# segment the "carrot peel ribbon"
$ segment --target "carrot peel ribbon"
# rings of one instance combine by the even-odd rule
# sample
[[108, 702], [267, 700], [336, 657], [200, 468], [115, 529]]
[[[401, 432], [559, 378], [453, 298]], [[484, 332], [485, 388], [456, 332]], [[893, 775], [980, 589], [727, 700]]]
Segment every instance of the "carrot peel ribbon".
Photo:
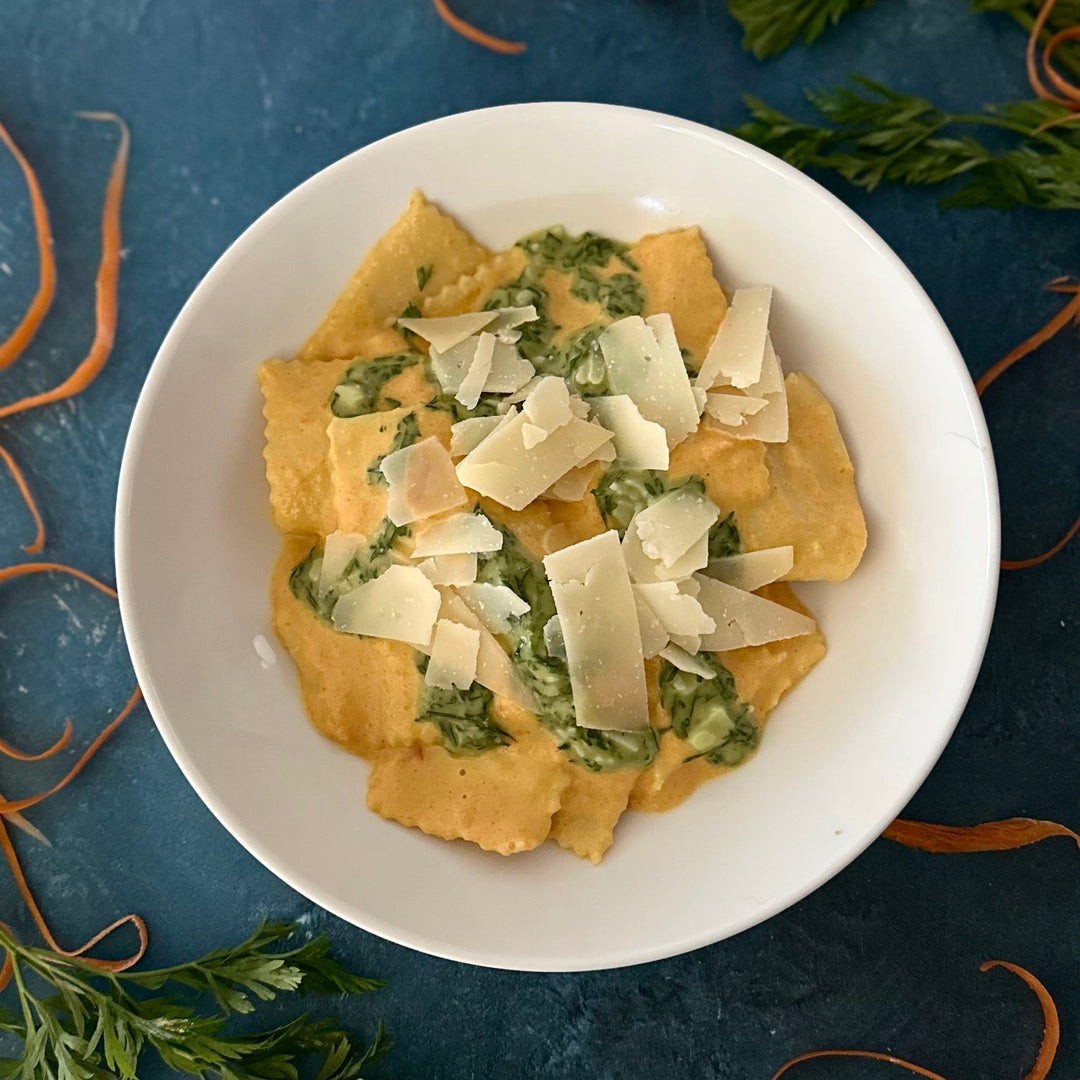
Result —
[[506, 55], [516, 55], [526, 51], [526, 43], [510, 41], [490, 34], [477, 28], [453, 12], [446, 0], [433, 0], [434, 8], [441, 19], [454, 31], [466, 39], [491, 51]]
[[899, 1066], [911, 1073], [932, 1080], [946, 1080], [941, 1075], [889, 1054], [870, 1051], [847, 1049], [831, 1049], [803, 1053], [792, 1058], [781, 1066], [773, 1075], [772, 1080], [776, 1080], [790, 1069], [802, 1062], [823, 1058], [849, 1057], [875, 1060]]
[[41, 552], [44, 546], [46, 537], [43, 519], [38, 507], [23, 473], [15, 458], [0, 444], [0, 458], [8, 469], [25, 504], [31, 515], [34, 522], [36, 531], [34, 540], [30, 543], [22, 546], [24, 551], [29, 554], [37, 554]]
[[969, 853], [1012, 850], [1033, 844], [1052, 837], [1071, 837], [1080, 847], [1080, 834], [1056, 822], [1026, 818], [1011, 818], [969, 826], [951, 826], [900, 819], [895, 820], [883, 833], [884, 837], [907, 847], [933, 853]]
[[35, 227], [39, 259], [39, 286], [22, 319], [10, 336], [0, 344], [0, 370], [5, 369], [18, 358], [33, 338], [50, 307], [55, 292], [56, 274], [52, 235], [47, 208], [35, 172], [3, 124], [0, 124], [0, 138], [22, 170], [28, 190]]
[[1080, 30], [1074, 27], [1068, 27], [1052, 35], [1045, 45], [1041, 55], [1043, 74], [1058, 92], [1051, 91], [1044, 83], [1039, 71], [1038, 52], [1038, 41], [1056, 5], [1058, 0], [1044, 0], [1031, 28], [1025, 54], [1026, 72], [1032, 89], [1039, 98], [1054, 102], [1073, 112], [1080, 112], [1080, 88], [1066, 80], [1053, 66], [1053, 54], [1066, 42], [1080, 37]]

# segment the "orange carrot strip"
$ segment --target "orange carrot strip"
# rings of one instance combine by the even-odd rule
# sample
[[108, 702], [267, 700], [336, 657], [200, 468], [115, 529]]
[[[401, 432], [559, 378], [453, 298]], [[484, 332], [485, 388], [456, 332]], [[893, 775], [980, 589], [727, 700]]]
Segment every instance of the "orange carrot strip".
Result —
[[984, 973], [994, 968], [1001, 967], [1018, 976], [1035, 994], [1043, 1011], [1044, 1023], [1043, 1037], [1034, 1065], [1022, 1080], [1045, 1080], [1054, 1061], [1060, 1040], [1060, 1023], [1057, 1008], [1050, 994], [1038, 978], [1022, 967], [1001, 960], [992, 960], [982, 964], [979, 970]]
[[940, 1074], [889, 1054], [860, 1050], [839, 1049], [812, 1051], [795, 1056], [781, 1066], [773, 1075], [772, 1080], [776, 1080], [797, 1064], [814, 1059], [832, 1057], [851, 1057], [876, 1060], [899, 1066], [916, 1075], [933, 1080], [945, 1080]]
[[63, 750], [70, 742], [73, 730], [72, 720], [66, 719], [64, 730], [60, 738], [49, 748], [37, 754], [28, 754], [13, 747], [4, 740], [0, 739], [0, 754], [22, 762], [36, 762], [48, 759]]
[[1057, 0], [1045, 0], [1032, 25], [1025, 53], [1026, 72], [1032, 89], [1039, 98], [1052, 101], [1070, 108], [1074, 108], [1069, 99], [1060, 97], [1048, 89], [1040, 78], [1036, 56], [1038, 40], [1050, 15], [1055, 7]]
[[8, 822], [46, 846], [51, 847], [51, 843], [46, 835], [21, 814], [17, 812], [4, 816]]
[[7, 467], [25, 504], [31, 515], [35, 524], [36, 530], [35, 538], [30, 544], [22, 545], [22, 549], [29, 554], [39, 554], [44, 547], [46, 536], [44, 522], [23, 473], [14, 458], [4, 447], [0, 444], [0, 458]]
[[433, 0], [436, 12], [449, 27], [464, 38], [493, 52], [509, 55], [515, 55], [524, 52], [528, 46], [523, 42], [515, 42], [500, 38], [480, 30], [455, 14], [450, 8], [446, 0]]
[[137, 687], [119, 714], [101, 730], [74, 765], [64, 777], [49, 789], [36, 795], [16, 800], [8, 800], [0, 798], [0, 815], [24, 810], [43, 801], [64, 788], [69, 782], [77, 776], [105, 742], [131, 713], [142, 697], [141, 688]]
[[883, 833], [884, 837], [907, 847], [934, 853], [984, 852], [1011, 850], [1037, 843], [1050, 837], [1069, 836], [1080, 846], [1080, 835], [1068, 828], [1055, 822], [1025, 818], [1012, 818], [969, 826], [952, 826], [897, 819]]
[[105, 583], [82, 571], [64, 564], [49, 562], [28, 562], [0, 568], [0, 584], [21, 576], [47, 572], [59, 572], [67, 574], [85, 582], [114, 599], [118, 598], [116, 591]]
[[[148, 935], [145, 921], [138, 915], [130, 914], [118, 919], [97, 933], [77, 949], [67, 950], [60, 947], [47, 924], [30, 889], [5, 824], [0, 816], [0, 843], [20, 893], [39, 931], [49, 947], [55, 952], [65, 957], [82, 957], [84, 961], [104, 971], [115, 972], [127, 970], [141, 959], [148, 945]], [[122, 926], [129, 923], [135, 927], [139, 940], [139, 946], [133, 954], [125, 958], [113, 960], [106, 960], [83, 956], [84, 954]], [[7, 985], [3, 980], [9, 966], [6, 962], [0, 974], [0, 984]]]
[[1059, 541], [1046, 551], [1039, 555], [1021, 560], [1001, 560], [1000, 566], [1004, 570], [1015, 570], [1029, 568], [1049, 560], [1067, 546], [1080, 530], [1080, 517], [1078, 517], [1069, 528]]
[[8, 149], [22, 170], [30, 198], [39, 254], [39, 286], [21, 321], [8, 338], [0, 344], [0, 370], [4, 369], [16, 360], [32, 339], [50, 307], [55, 292], [56, 272], [52, 237], [48, 213], [35, 172], [4, 126], [0, 123], [0, 139]]
[[1080, 39], [1080, 27], [1074, 26], [1061, 29], [1049, 39], [1043, 49], [1042, 62], [1045, 73], [1048, 79], [1062, 95], [1074, 102], [1080, 103], [1080, 88], [1063, 77], [1053, 66], [1053, 55], [1060, 46], [1068, 41]]
[[11, 952], [6, 952], [3, 965], [0, 969], [0, 992], [7, 988], [13, 974], [13, 958]]
[[29, 396], [0, 407], [0, 419], [73, 396], [84, 390], [101, 371], [112, 349], [117, 321], [117, 287], [119, 274], [121, 241], [120, 216], [130, 139], [127, 127], [119, 117], [111, 113], [82, 113], [82, 117], [116, 123], [120, 130], [120, 141], [107, 185], [102, 214], [102, 252], [96, 280], [95, 335], [89, 352], [67, 379], [50, 390]]

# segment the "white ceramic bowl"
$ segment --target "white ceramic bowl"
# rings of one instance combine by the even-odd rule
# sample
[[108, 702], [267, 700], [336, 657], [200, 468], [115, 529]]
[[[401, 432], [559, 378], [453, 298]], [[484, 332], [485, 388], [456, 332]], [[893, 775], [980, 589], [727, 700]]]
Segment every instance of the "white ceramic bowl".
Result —
[[[155, 359], [134, 415], [121, 471], [116, 522], [117, 571], [123, 620], [136, 670], [162, 737], [192, 785], [225, 827], [265, 865], [313, 901], [370, 932], [429, 953], [483, 965], [532, 970], [596, 969], [653, 960], [711, 943], [760, 922], [806, 895], [855, 858], [902, 808], [939, 756], [965, 704], [983, 653], [995, 595], [999, 552], [996, 483], [988, 437], [969, 376], [943, 322], [908, 270], [870, 228], [820, 187], [780, 161], [732, 137], [673, 117], [611, 106], [566, 103], [509, 106], [448, 117], [384, 139], [323, 170], [272, 207], [224, 254], [187, 302]], [[390, 824], [364, 809], [365, 764], [318, 736], [305, 719], [289, 657], [263, 670], [252, 637], [269, 631], [268, 578], [279, 544], [268, 510], [256, 365], [266, 356], [292, 353], [314, 327], [369, 246], [396, 219], [413, 187], [422, 188], [492, 248], [553, 222], [627, 238], [693, 223], [701, 224], [725, 288], [760, 282], [775, 284], [774, 339], [788, 369], [809, 371], [834, 403], [856, 468], [871, 537], [863, 564], [847, 583], [801, 587], [829, 638], [830, 654], [774, 713], [757, 757], [665, 815], [627, 814], [602, 865], [596, 868], [552, 846], [509, 859]]]

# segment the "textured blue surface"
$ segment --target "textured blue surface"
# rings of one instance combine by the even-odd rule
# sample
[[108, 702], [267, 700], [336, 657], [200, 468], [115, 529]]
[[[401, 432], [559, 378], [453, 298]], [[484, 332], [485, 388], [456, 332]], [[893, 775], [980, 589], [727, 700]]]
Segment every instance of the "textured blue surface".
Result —
[[[759, 65], [738, 49], [738, 32], [719, 0], [550, 0], [532, 5], [458, 0], [460, 13], [531, 44], [524, 58], [492, 56], [451, 35], [422, 0], [5, 0], [0, 9], [0, 116], [37, 166], [54, 221], [61, 286], [50, 318], [23, 361], [0, 377], [0, 402], [55, 383], [89, 344], [100, 196], [114, 145], [114, 130], [72, 118], [76, 109], [116, 109], [133, 132], [118, 343], [106, 371], [80, 399], [0, 423], [0, 438], [19, 458], [46, 511], [50, 556], [112, 579], [112, 514], [123, 436], [155, 348], [187, 295], [227, 244], [262, 210], [317, 169], [384, 134], [454, 111], [513, 101], [578, 98], [647, 106], [723, 128], [742, 122], [741, 92], [756, 92], [781, 107], [799, 109], [799, 88], [840, 80], [854, 69], [962, 110], [1025, 95], [1021, 34], [1006, 17], [968, 15], [964, 0], [889, 0], [848, 20], [816, 45]], [[1036, 971], [1057, 998], [1066, 1024], [1054, 1078], [1077, 1075], [1078, 852], [1063, 840], [1012, 853], [935, 858], [879, 841], [847, 870], [794, 908], [737, 938], [670, 961], [610, 973], [542, 976], [469, 969], [384, 943], [313, 908], [250, 858], [209, 815], [174, 765], [142, 708], [69, 791], [31, 814], [54, 846], [17, 841], [58, 934], [72, 944], [128, 909], [145, 913], [152, 929], [151, 962], [171, 962], [241, 937], [259, 917], [300, 918], [358, 966], [391, 979], [388, 990], [344, 1007], [346, 1020], [364, 1030], [381, 1013], [400, 1042], [379, 1075], [398, 1078], [621, 1077], [767, 1078], [788, 1055], [823, 1045], [886, 1048], [953, 1077], [1017, 1077], [1030, 1065], [1041, 1029], [1034, 999], [1007, 973], [978, 974], [982, 959], [1004, 957]], [[956, 735], [907, 815], [961, 824], [1022, 813], [1076, 824], [1080, 698], [1080, 542], [1049, 565], [1004, 577], [987, 660]], [[975, 374], [1046, 320], [1060, 301], [1039, 291], [1051, 277], [1080, 270], [1075, 214], [939, 210], [928, 192], [886, 188], [870, 196], [837, 183], [833, 188], [895, 247], [936, 301]], [[82, 585], [40, 578], [7, 585], [0, 599], [0, 721], [3, 737], [42, 744], [70, 713], [82, 745], [133, 683], [114, 605]], [[1072, 333], [1051, 344], [985, 402], [1001, 475], [1005, 553], [1018, 557], [1043, 550], [1077, 512], [1080, 379]], [[14, 325], [37, 281], [30, 215], [17, 168], [0, 157], [0, 338]], [[0, 564], [16, 560], [33, 532], [7, 476], [0, 474]], [[59, 761], [37, 767], [0, 763], [4, 793], [28, 794], [65, 766]], [[804, 1066], [802, 1077], [888, 1076], [889, 1067], [831, 1061]], [[12, 883], [0, 874], [1, 916], [29, 936]]]

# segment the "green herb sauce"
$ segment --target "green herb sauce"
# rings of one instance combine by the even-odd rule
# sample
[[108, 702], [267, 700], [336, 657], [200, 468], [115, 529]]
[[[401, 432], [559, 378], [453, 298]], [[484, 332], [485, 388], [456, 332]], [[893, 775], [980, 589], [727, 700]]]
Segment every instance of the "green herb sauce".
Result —
[[666, 661], [662, 661], [659, 677], [660, 702], [671, 719], [671, 730], [689, 746], [688, 761], [702, 756], [713, 765], [735, 766], [742, 761], [759, 745], [761, 730], [752, 708], [739, 700], [734, 679], [728, 670], [710, 653], [698, 653], [698, 658], [715, 671], [715, 678], [708, 679], [683, 671]]
[[387, 481], [381, 470], [382, 462], [388, 454], [398, 451], [414, 444], [420, 437], [419, 425], [415, 413], [410, 412], [399, 421], [390, 449], [384, 454], [377, 456], [367, 471], [367, 483], [374, 485], [386, 485]]
[[[445, 750], [456, 756], [473, 755], [495, 747], [509, 745], [514, 739], [492, 720], [491, 711], [494, 694], [478, 682], [474, 682], [468, 689], [442, 689], [422, 684], [417, 722], [432, 723], [439, 730]], [[426, 673], [429, 660], [427, 656], [417, 654], [417, 667], [422, 674]]]
[[402, 353], [361, 361], [351, 366], [331, 393], [330, 406], [333, 416], [341, 418], [351, 418], [375, 412], [382, 387], [389, 381], [405, 370], [416, 365], [422, 358], [414, 353]]
[[430, 264], [426, 266], [417, 267], [415, 272], [418, 289], [422, 292], [426, 286], [434, 272], [434, 265]]
[[608, 732], [582, 728], [576, 724], [570, 680], [566, 662], [548, 655], [543, 638], [543, 627], [556, 612], [555, 604], [542, 564], [534, 560], [510, 531], [493, 522], [505, 536], [501, 551], [479, 555], [477, 581], [505, 585], [530, 604], [529, 613], [511, 621], [510, 633], [501, 636], [519, 676], [537, 698], [539, 719], [573, 763], [595, 772], [626, 768], [642, 769], [652, 761], [657, 751], [657, 735], [652, 729], [640, 732]]

